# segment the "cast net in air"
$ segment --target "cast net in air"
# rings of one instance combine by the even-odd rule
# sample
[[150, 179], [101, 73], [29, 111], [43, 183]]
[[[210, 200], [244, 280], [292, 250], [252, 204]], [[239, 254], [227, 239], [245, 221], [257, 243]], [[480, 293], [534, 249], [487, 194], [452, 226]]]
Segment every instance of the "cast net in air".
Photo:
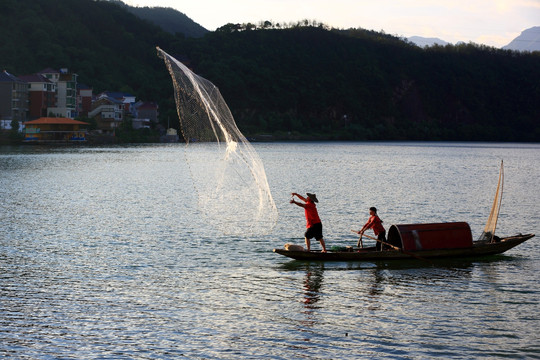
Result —
[[480, 235], [479, 240], [484, 240], [492, 242], [494, 238], [495, 234], [496, 227], [502, 201], [504, 177], [503, 161], [501, 161], [501, 164], [497, 188], [495, 196], [487, 223], [482, 234]]
[[263, 164], [256, 151], [239, 130], [228, 107], [216, 86], [209, 81], [195, 74], [183, 64], [158, 47], [158, 56], [163, 59], [172, 78], [176, 104], [182, 134], [187, 145], [185, 151], [186, 157], [197, 195], [199, 210], [206, 215], [212, 225], [227, 234], [265, 234], [271, 232], [277, 221], [278, 213], [270, 191]]

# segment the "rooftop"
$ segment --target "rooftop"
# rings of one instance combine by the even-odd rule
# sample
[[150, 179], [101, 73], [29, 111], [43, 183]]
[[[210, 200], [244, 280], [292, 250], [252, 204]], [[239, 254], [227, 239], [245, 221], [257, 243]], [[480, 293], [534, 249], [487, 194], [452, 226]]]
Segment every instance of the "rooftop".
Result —
[[156, 103], [150, 102], [141, 102], [137, 107], [137, 109], [157, 109], [158, 107]]
[[31, 121], [25, 122], [24, 125], [32, 125], [51, 124], [61, 124], [82, 125], [88, 125], [88, 123], [75, 120], [67, 118], [55, 118], [43, 117], [45, 118], [41, 118]]
[[31, 75], [27, 75], [19, 76], [19, 79], [29, 83], [53, 83], [48, 79], [43, 76], [44, 75], [38, 74], [29, 74]]
[[57, 70], [51, 68], [47, 68], [43, 70], [37, 73], [40, 74], [49, 74], [49, 73], [53, 74], [57, 74], [61, 73]]
[[5, 70], [4, 71], [0, 73], [0, 82], [24, 82], [15, 76], [9, 73]]
[[98, 96], [102, 96], [105, 95], [112, 98], [119, 99], [119, 100], [122, 99], [129, 97], [134, 97], [136, 96], [128, 93], [120, 92], [105, 91]]

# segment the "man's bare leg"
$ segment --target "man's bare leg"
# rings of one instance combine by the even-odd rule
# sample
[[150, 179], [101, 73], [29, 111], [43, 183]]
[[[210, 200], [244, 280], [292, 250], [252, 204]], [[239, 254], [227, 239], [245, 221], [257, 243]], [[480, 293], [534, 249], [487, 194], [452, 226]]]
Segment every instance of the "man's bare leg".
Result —
[[325, 245], [324, 237], [323, 239], [322, 237], [319, 241], [321, 245], [323, 250], [321, 251], [325, 253], [327, 252]]
[[307, 238], [305, 238], [305, 242], [307, 251], [310, 251], [310, 240]]

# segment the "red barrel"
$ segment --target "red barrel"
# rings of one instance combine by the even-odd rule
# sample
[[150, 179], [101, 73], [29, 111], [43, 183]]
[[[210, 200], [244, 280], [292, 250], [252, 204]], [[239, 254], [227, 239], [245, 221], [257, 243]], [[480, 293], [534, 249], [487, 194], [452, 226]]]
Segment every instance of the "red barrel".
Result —
[[401, 248], [406, 251], [415, 251], [439, 249], [448, 249], [467, 248], [472, 247], [472, 235], [469, 224], [465, 222], [452, 222], [450, 223], [409, 224], [391, 226], [388, 233], [388, 242]]

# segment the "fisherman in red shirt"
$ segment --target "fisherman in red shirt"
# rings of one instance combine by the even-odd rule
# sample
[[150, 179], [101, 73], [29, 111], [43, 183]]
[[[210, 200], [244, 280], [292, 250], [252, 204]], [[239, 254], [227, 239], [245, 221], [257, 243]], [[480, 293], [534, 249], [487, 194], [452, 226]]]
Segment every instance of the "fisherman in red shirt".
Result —
[[[306, 223], [307, 230], [305, 233], [305, 240], [307, 251], [310, 251], [310, 239], [314, 238], [319, 241], [322, 247], [322, 252], [326, 252], [325, 242], [324, 241], [322, 231], [322, 224], [320, 219], [318, 215], [317, 209], [315, 203], [318, 203], [318, 200], [315, 194], [306, 193], [307, 199], [300, 195], [296, 193], [292, 193], [291, 196], [293, 197], [290, 201], [291, 204], [295, 204], [299, 206], [304, 208], [307, 225]], [[302, 203], [295, 201], [294, 196], [296, 196], [305, 203]]]
[[364, 232], [368, 229], [372, 228], [378, 240], [376, 244], [376, 250], [381, 250], [382, 243], [380, 241], [386, 242], [386, 233], [385, 229], [382, 224], [382, 220], [377, 216], [377, 210], [374, 206], [369, 209], [370, 216], [367, 222], [358, 233], [362, 236]]

